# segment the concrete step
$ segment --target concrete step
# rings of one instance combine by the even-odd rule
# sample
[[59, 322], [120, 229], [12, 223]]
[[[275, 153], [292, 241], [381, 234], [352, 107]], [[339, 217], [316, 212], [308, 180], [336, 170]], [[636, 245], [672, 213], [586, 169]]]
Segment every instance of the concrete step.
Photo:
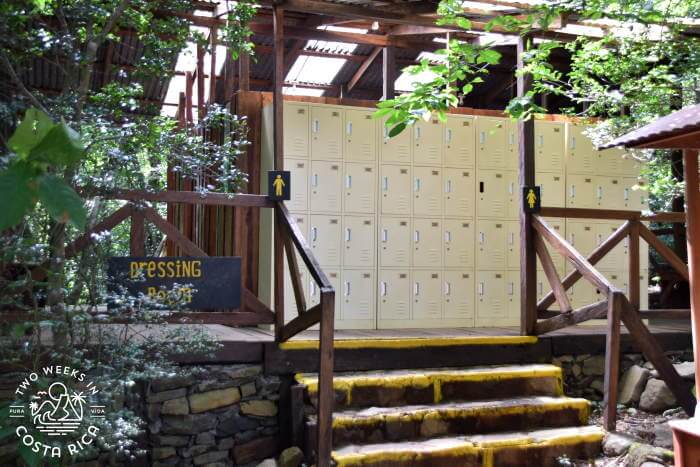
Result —
[[[426, 438], [454, 435], [483, 434], [540, 428], [552, 428], [587, 424], [591, 404], [586, 399], [559, 397], [537, 396], [533, 397], [463, 402], [452, 402], [428, 405], [418, 405], [395, 407], [375, 407], [356, 410], [346, 410], [333, 413], [333, 440], [334, 446], [353, 444], [405, 441]], [[310, 416], [307, 435], [312, 436], [315, 431], [314, 417]]]
[[[374, 406], [389, 407], [405, 405], [430, 404], [451, 401], [463, 401], [532, 396], [559, 396], [563, 394], [561, 368], [547, 364], [529, 364], [531, 365], [473, 367], [464, 369], [456, 368], [417, 370], [401, 370], [354, 373], [337, 373], [334, 378], [336, 409], [370, 407]], [[317, 374], [298, 374], [295, 379], [307, 388], [308, 402], [315, 406], [317, 402], [318, 378]]]
[[598, 455], [604, 431], [597, 427], [586, 426], [584, 427], [570, 427], [522, 432], [514, 432], [480, 435], [434, 438], [410, 442], [355, 445], [348, 445], [333, 451], [333, 458], [338, 467], [455, 467], [552, 467], [560, 465], [556, 459], [564, 454], [573, 459], [592, 459]]

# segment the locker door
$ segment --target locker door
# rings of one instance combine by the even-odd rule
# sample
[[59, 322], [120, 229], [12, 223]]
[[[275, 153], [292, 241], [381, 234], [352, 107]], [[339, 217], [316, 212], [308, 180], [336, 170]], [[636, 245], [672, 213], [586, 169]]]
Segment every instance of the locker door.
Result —
[[565, 207], [566, 191], [565, 178], [562, 174], [540, 173], [536, 173], [536, 184], [541, 186], [541, 198], [542, 206], [553, 207]]
[[567, 176], [567, 207], [586, 208], [593, 208], [597, 207], [597, 185], [594, 181], [594, 177], [590, 175], [584, 175], [572, 174]]
[[344, 213], [358, 213], [367, 214], [376, 212], [376, 169], [373, 165], [356, 163], [345, 163], [344, 168]]
[[304, 160], [285, 159], [284, 163], [286, 168], [290, 171], [290, 181], [293, 188], [291, 192], [291, 200], [284, 202], [290, 211], [304, 211], [308, 209], [308, 183], [309, 179], [308, 170], [308, 161]]
[[620, 209], [624, 204], [624, 199], [625, 193], [621, 178], [617, 177], [599, 177], [597, 179], [598, 183], [596, 195], [597, 203], [597, 207], [604, 209]]
[[[558, 254], [546, 241], [545, 243], [554, 264], [559, 272], [560, 276], [564, 273], [565, 269], [566, 261], [562, 255]], [[558, 218], [545, 218], [545, 222], [564, 238], [568, 240], [566, 235], [565, 228], [564, 219]], [[538, 256], [537, 267], [539, 271], [544, 271]], [[546, 282], [546, 277], [542, 279]]]
[[410, 164], [412, 153], [412, 132], [410, 128], [405, 130], [398, 135], [391, 138], [388, 137], [389, 129], [384, 124], [385, 120], [381, 120], [379, 124], [382, 137], [380, 148], [380, 162], [385, 163]]
[[577, 283], [572, 286], [567, 292], [572, 308], [576, 309], [596, 302], [602, 300], [601, 295], [593, 285], [584, 279], [580, 279]]
[[506, 318], [507, 314], [506, 279], [503, 272], [495, 271], [477, 271], [476, 276], [476, 315], [475, 326], [488, 326], [498, 322], [498, 320]]
[[[308, 286], [307, 288], [308, 292], [307, 305], [307, 309], [320, 303], [320, 288], [315, 281], [315, 280], [307, 275], [308, 279], [307, 282]], [[324, 268], [324, 271], [335, 291], [337, 295], [341, 289], [341, 275], [339, 269], [330, 269]], [[339, 320], [341, 315], [341, 301], [337, 299], [335, 301], [335, 307], [336, 319]]]
[[508, 191], [508, 181], [505, 171], [482, 170], [477, 171], [477, 213], [478, 217], [493, 217], [502, 218], [507, 215], [508, 204], [509, 200]]
[[506, 119], [494, 117], [476, 117], [476, 151], [477, 167], [482, 169], [486, 168], [491, 169], [504, 169], [506, 166], [506, 143], [507, 139], [506, 128], [507, 123]]
[[441, 193], [442, 177], [441, 170], [428, 167], [413, 167], [413, 174], [414, 181], [413, 186], [414, 193], [413, 206], [413, 216], [440, 216], [442, 212], [442, 198]]
[[643, 269], [640, 278], [640, 310], [649, 310], [649, 284], [648, 275]]
[[337, 160], [342, 158], [343, 138], [343, 124], [342, 111], [338, 108], [312, 105], [311, 108], [311, 158], [318, 160]]
[[623, 198], [625, 209], [643, 211], [648, 210], [648, 192], [645, 188], [645, 181], [641, 180], [636, 177], [628, 177], [622, 179]]
[[520, 319], [520, 275], [519, 271], [506, 271], [506, 298], [507, 304], [506, 319], [514, 325], [518, 323]]
[[519, 211], [522, 196], [518, 181], [518, 173], [515, 171], [506, 171], [504, 174], [505, 181], [504, 185], [506, 194], [506, 215], [500, 217], [506, 217], [510, 219], [515, 219], [519, 218]]
[[410, 167], [391, 165], [382, 165], [380, 174], [381, 204], [381, 213], [384, 214], [408, 216], [411, 208], [412, 192], [412, 183]]
[[376, 248], [375, 237], [375, 226], [373, 217], [344, 216], [343, 237], [344, 250], [343, 251], [343, 267], [357, 267], [370, 268], [374, 266], [375, 248]]
[[565, 124], [558, 122], [535, 121], [535, 153], [537, 171], [546, 172], [563, 173], [565, 152]]
[[437, 271], [426, 271], [414, 270], [412, 275], [413, 277], [413, 302], [412, 307], [413, 315], [413, 319], [440, 319], [442, 306], [442, 286], [441, 273]]
[[507, 120], [507, 139], [505, 167], [509, 170], [517, 170], [518, 168], [519, 133], [517, 123], [517, 121], [509, 118]]
[[440, 220], [431, 219], [413, 219], [413, 267], [437, 268], [441, 267], [442, 261], [442, 243], [441, 239], [442, 233]]
[[616, 148], [612, 148], [597, 152], [596, 169], [597, 175], [605, 176], [616, 175], [623, 175], [623, 159], [624, 151]]
[[479, 269], [504, 269], [506, 266], [506, 227], [504, 221], [484, 220], [479, 219], [477, 223], [476, 254], [476, 264]]
[[450, 217], [474, 217], [474, 203], [475, 189], [473, 172], [469, 170], [458, 169], [454, 168], [443, 168], [444, 198], [444, 215]]
[[[537, 300], [538, 302], [548, 294], [551, 290], [551, 288], [547, 278], [542, 271], [538, 271], [537, 278]], [[556, 302], [548, 308], [551, 310], [558, 310], [559, 308]]]
[[[284, 308], [285, 324], [298, 316], [298, 310], [289, 271], [288, 264], [285, 257], [284, 293]], [[308, 300], [308, 288], [306, 287], [308, 278], [308, 274], [304, 267], [305, 266], [300, 266], [300, 278], [305, 298]]]
[[444, 263], [444, 267], [469, 269], [474, 267], [474, 227], [473, 222], [460, 220], [448, 219], [443, 220]]
[[357, 321], [369, 321], [374, 320], [375, 316], [375, 295], [376, 284], [374, 278], [374, 271], [370, 270], [344, 270], [342, 272], [342, 292], [341, 319], [346, 322]]
[[506, 268], [511, 269], [520, 269], [520, 226], [519, 221], [508, 221], [504, 222], [506, 238]]
[[[622, 267], [626, 267], [628, 263], [628, 255], [627, 251], [628, 243], [628, 238], [624, 238], [613, 250], [609, 252], [597, 263], [596, 268], [607, 271], [620, 269]], [[593, 226], [595, 231], [596, 247], [600, 245], [621, 226], [622, 222], [603, 222]], [[640, 240], [640, 248], [642, 242]]]
[[285, 130], [283, 137], [284, 156], [296, 158], [309, 158], [309, 109], [307, 104], [294, 102], [284, 102], [283, 121]]
[[583, 125], [572, 123], [567, 124], [567, 156], [566, 167], [568, 173], [587, 174], [595, 174], [595, 162], [597, 158], [596, 150], [592, 142], [584, 133], [587, 127]]
[[408, 268], [410, 265], [411, 243], [411, 229], [408, 219], [382, 217], [379, 231], [380, 259], [380, 266], [383, 268]]
[[474, 311], [474, 277], [473, 273], [465, 271], [444, 271], [443, 304], [443, 317], [447, 319], [468, 319], [471, 321], [465, 325], [473, 325]]
[[463, 168], [470, 168], [474, 166], [475, 152], [475, 126], [473, 117], [468, 117], [448, 116], [445, 126], [445, 139], [444, 143], [445, 147], [444, 165], [448, 167]]
[[410, 319], [411, 302], [411, 281], [408, 273], [403, 271], [379, 269], [379, 313], [378, 318], [381, 320], [406, 320]]
[[[597, 244], [597, 240], [595, 226], [586, 221], [576, 221], [566, 220], [566, 239], [578, 252], [587, 257], [595, 248]], [[574, 268], [567, 263], [568, 272]]]
[[420, 120], [415, 123], [413, 128], [414, 134], [414, 150], [413, 161], [415, 165], [427, 165], [433, 167], [442, 165], [443, 124], [436, 118], [432, 118], [431, 120], [427, 121]]
[[345, 109], [345, 147], [344, 154], [345, 160], [364, 161], [375, 161], [376, 147], [377, 142], [376, 133], [376, 125], [372, 116], [372, 111], [349, 109]]
[[314, 255], [322, 266], [340, 266], [341, 254], [341, 221], [340, 216], [322, 215], [311, 214], [309, 222], [309, 241]]
[[318, 161], [311, 161], [310, 185], [309, 206], [311, 212], [340, 212], [341, 208], [341, 168], [339, 164], [334, 162]]

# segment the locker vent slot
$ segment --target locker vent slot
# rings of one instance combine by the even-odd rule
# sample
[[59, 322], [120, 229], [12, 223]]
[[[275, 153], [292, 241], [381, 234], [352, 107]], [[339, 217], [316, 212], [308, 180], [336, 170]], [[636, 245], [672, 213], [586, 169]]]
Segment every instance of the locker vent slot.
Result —
[[370, 274], [366, 273], [363, 273], [363, 278], [370, 278]]
[[406, 226], [407, 224], [407, 222], [405, 221], [401, 221], [400, 224], [402, 226]]
[[463, 172], [462, 175], [464, 177], [469, 177], [470, 175], [470, 173], [468, 172]]
[[502, 224], [496, 224], [495, 227], [498, 228], [502, 228]]
[[408, 170], [406, 169], [400, 169], [400, 173], [403, 174], [407, 174], [408, 172]]
[[336, 278], [337, 277], [337, 273], [330, 273], [330, 275], [329, 273], [330, 277]]
[[339, 170], [339, 166], [337, 165], [332, 165], [331, 168], [331, 170]]
[[470, 122], [468, 121], [464, 121], [463, 124], [463, 126], [470, 126]]
[[471, 276], [468, 274], [462, 274], [462, 278], [467, 279]]
[[618, 180], [612, 180], [612, 184], [618, 184]]
[[432, 171], [432, 175], [439, 175], [439, 171]]
[[371, 221], [367, 220], [365, 222], [364, 220], [364, 225], [371, 225]]
[[331, 219], [330, 222], [330, 224], [334, 225], [338, 224], [338, 220], [336, 219]]
[[591, 227], [587, 226], [586, 227], [585, 225], [584, 230], [589, 231], [591, 230]]
[[591, 183], [591, 179], [589, 178], [587, 178], [583, 181], [585, 181], [585, 183]]
[[297, 163], [297, 167], [300, 168], [304, 168], [305, 164], [303, 163]]
[[436, 279], [438, 279], [438, 274], [431, 274], [431, 278]]
[[554, 128], [554, 132], [558, 133], [559, 131], [560, 133], [560, 129], [558, 128]]
[[502, 279], [502, 274], [496, 274], [495, 277], [500, 279], [501, 277]]
[[370, 172], [370, 173], [372, 172], [372, 168], [366, 167], [365, 170], [365, 172]]
[[299, 114], [303, 114], [305, 113], [305, 109], [297, 109], [297, 113]]
[[433, 222], [432, 225], [432, 227], [437, 227], [440, 225], [436, 222]]
[[407, 278], [407, 275], [403, 273], [401, 273], [400, 275], [399, 273], [399, 278], [403, 279]]
[[496, 174], [495, 177], [498, 178], [502, 178], [502, 174]]
[[461, 225], [465, 228], [467, 228], [471, 225], [468, 223], [464, 223]]
[[335, 111], [333, 111], [332, 114], [333, 117], [337, 117], [339, 116], [339, 112]]
[[560, 177], [556, 176], [554, 178], [555, 181], [559, 181], [560, 179]]

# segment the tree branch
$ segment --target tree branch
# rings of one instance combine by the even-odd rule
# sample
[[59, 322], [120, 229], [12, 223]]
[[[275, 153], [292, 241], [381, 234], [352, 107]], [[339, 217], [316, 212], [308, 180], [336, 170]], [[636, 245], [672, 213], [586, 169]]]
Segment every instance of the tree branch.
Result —
[[30, 91], [26, 87], [22, 81], [17, 74], [9, 59], [3, 50], [0, 50], [0, 59], [3, 63], [9, 74], [12, 79], [21, 91], [30, 101], [35, 107], [39, 109], [48, 114], [50, 113], [46, 109]]

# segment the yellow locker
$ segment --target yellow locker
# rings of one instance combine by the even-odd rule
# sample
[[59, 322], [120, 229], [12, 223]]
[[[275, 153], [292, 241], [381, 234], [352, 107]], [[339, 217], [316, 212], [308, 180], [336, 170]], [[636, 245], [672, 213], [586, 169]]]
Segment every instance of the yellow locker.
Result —
[[474, 226], [472, 221], [459, 220], [453, 219], [443, 219], [444, 267], [449, 268], [474, 268]]
[[442, 178], [441, 169], [426, 167], [414, 167], [413, 171], [414, 185], [413, 216], [440, 216], [442, 211], [442, 199], [441, 192]]
[[413, 218], [413, 247], [412, 262], [413, 267], [430, 268], [439, 268], [442, 264], [442, 243], [441, 238], [442, 234], [441, 221], [433, 219], [427, 219]]
[[445, 127], [445, 139], [444, 143], [445, 147], [444, 164], [447, 167], [464, 168], [470, 168], [474, 166], [475, 152], [475, 132], [474, 117], [468, 117], [449, 115]]
[[594, 303], [603, 299], [601, 294], [591, 283], [582, 278], [577, 281], [573, 286], [569, 288], [567, 292], [572, 309], [577, 309]]
[[538, 171], [545, 172], [563, 173], [565, 154], [565, 124], [560, 122], [539, 121], [535, 121], [535, 165]]
[[357, 163], [344, 163], [344, 195], [343, 200], [344, 204], [343, 209], [345, 213], [359, 213], [366, 214], [376, 212], [376, 169], [374, 165]]
[[476, 264], [479, 269], [504, 269], [506, 266], [506, 228], [505, 221], [489, 220], [485, 220], [479, 219], [477, 223], [476, 254]]
[[506, 204], [506, 214], [500, 217], [506, 217], [510, 219], [518, 219], [521, 200], [521, 196], [518, 180], [518, 173], [514, 171], [508, 171], [504, 173], [505, 178]]
[[414, 132], [414, 144], [413, 163], [416, 165], [440, 166], [442, 162], [443, 124], [436, 118], [431, 118], [428, 122], [420, 120], [414, 124], [413, 130]]
[[[292, 284], [287, 262], [285, 257], [284, 293], [284, 308], [285, 324], [298, 316], [298, 310]], [[308, 291], [307, 284], [308, 274], [302, 262], [300, 265], [300, 279], [305, 299], [308, 301]]]
[[541, 205], [548, 207], [565, 207], [566, 193], [565, 177], [561, 174], [543, 173], [536, 173], [536, 184], [541, 187]]
[[[566, 240], [580, 253], [586, 257], [597, 247], [597, 237], [596, 233], [597, 225], [592, 223], [587, 220], [566, 220]], [[567, 266], [569, 271], [574, 268], [567, 263]]]
[[347, 109], [345, 112], [345, 143], [344, 154], [345, 160], [368, 162], [376, 160], [376, 147], [377, 143], [376, 130], [376, 125], [372, 116], [373, 111], [352, 109]]
[[409, 220], [405, 218], [398, 218], [382, 217], [380, 222], [379, 235], [379, 244], [380, 266], [383, 268], [408, 268], [410, 265], [411, 247], [411, 229]]
[[520, 269], [520, 225], [519, 221], [507, 221], [504, 222], [506, 238], [506, 267], [509, 269]]
[[649, 310], [649, 284], [648, 275], [643, 269], [640, 278], [640, 310]]
[[620, 175], [624, 175], [624, 160], [623, 162], [624, 151], [616, 148], [612, 148], [597, 152], [596, 169], [596, 173], [601, 176]]
[[406, 271], [398, 270], [379, 269], [379, 309], [378, 320], [409, 320], [411, 308], [411, 283], [409, 275]]
[[482, 169], [502, 169], [506, 168], [507, 136], [506, 125], [507, 127], [507, 120], [503, 118], [491, 117], [476, 117], [476, 152], [477, 166]]
[[566, 176], [567, 190], [567, 207], [584, 208], [596, 208], [598, 205], [598, 186], [595, 180], [595, 177], [591, 175], [571, 174]]
[[309, 239], [310, 245], [315, 257], [321, 266], [340, 266], [341, 256], [341, 216], [311, 214], [309, 221]]
[[622, 179], [623, 199], [625, 209], [643, 211], [648, 210], [648, 192], [645, 188], [645, 181], [635, 177], [626, 177]]
[[311, 105], [311, 158], [318, 160], [336, 160], [342, 158], [343, 138], [343, 120], [341, 108], [323, 106]]
[[392, 138], [388, 137], [389, 129], [383, 123], [387, 120], [382, 120], [379, 124], [381, 125], [380, 130], [382, 135], [380, 149], [380, 161], [383, 163], [410, 164], [412, 155], [412, 133], [411, 129], [407, 129]]
[[[552, 260], [560, 274], [560, 276], [564, 273], [566, 262], [563, 256], [556, 252], [557, 251], [545, 241], [545, 244]], [[561, 218], [544, 218], [545, 222], [565, 239], [567, 239], [565, 228], [565, 221]], [[538, 255], [537, 267], [541, 272], [543, 269]]]
[[373, 217], [357, 216], [343, 216], [343, 236], [343, 267], [354, 267], [369, 268], [374, 266], [375, 250], [376, 246], [375, 239], [375, 226]]
[[509, 193], [509, 185], [512, 181], [509, 172], [490, 170], [478, 170], [476, 187], [477, 195], [477, 213], [478, 217], [489, 217], [502, 218], [508, 216], [508, 208], [510, 200]]
[[340, 212], [341, 208], [341, 182], [342, 176], [340, 163], [324, 161], [311, 161], [310, 185], [309, 206], [311, 212], [330, 212], [328, 213]]
[[506, 158], [505, 165], [508, 170], [517, 170], [519, 165], [518, 161], [519, 159], [519, 134], [517, 120], [509, 118], [507, 120], [507, 137]]
[[444, 210], [444, 215], [448, 217], [474, 217], [474, 204], [475, 188], [473, 171], [455, 168], [443, 168], [444, 200], [443, 206]]
[[413, 292], [412, 315], [413, 319], [440, 319], [442, 306], [442, 287], [441, 272], [437, 271], [428, 271], [414, 270], [412, 274], [413, 280]]
[[341, 320], [352, 326], [353, 322], [363, 327], [373, 326], [375, 318], [375, 293], [376, 285], [374, 277], [374, 270], [350, 270], [344, 269], [342, 273], [341, 316]]
[[443, 317], [446, 319], [466, 319], [471, 320], [464, 325], [470, 326], [473, 325], [474, 311], [474, 276], [471, 271], [443, 271], [444, 280], [443, 295]]
[[506, 318], [507, 324], [515, 325], [519, 323], [521, 310], [520, 298], [521, 292], [520, 285], [520, 275], [519, 271], [506, 271], [506, 297], [507, 305]]
[[598, 176], [596, 179], [598, 183], [596, 196], [597, 202], [597, 207], [601, 209], [622, 209], [624, 201], [624, 189], [621, 177], [608, 177]]
[[597, 152], [591, 140], [583, 133], [588, 129], [586, 125], [574, 123], [567, 124], [567, 158], [566, 165], [567, 173], [588, 174], [595, 174], [595, 163], [597, 159]]
[[412, 181], [410, 168], [405, 166], [391, 165], [382, 165], [380, 170], [381, 212], [383, 214], [408, 216], [410, 214], [412, 195]]
[[303, 158], [309, 158], [309, 108], [307, 104], [295, 102], [284, 102], [283, 121], [285, 131], [283, 135], [284, 157]]
[[492, 326], [500, 320], [507, 318], [508, 308], [508, 302], [506, 290], [506, 278], [503, 271], [484, 271], [480, 270], [476, 272], [476, 315], [475, 326]]
[[291, 211], [304, 211], [308, 209], [308, 191], [309, 169], [308, 160], [290, 159], [284, 159], [285, 169], [290, 171], [290, 180], [292, 188], [290, 200], [285, 202], [287, 208]]
[[[331, 284], [336, 292], [335, 308], [336, 328], [341, 316], [341, 301], [337, 298], [338, 294], [341, 289], [341, 275], [339, 269], [333, 269], [323, 268], [324, 271]], [[312, 307], [320, 303], [320, 288], [314, 279], [306, 275], [310, 278], [307, 281], [308, 285], [307, 288], [308, 292], [307, 305], [307, 309]]]
[[[538, 302], [546, 296], [551, 290], [550, 283], [542, 271], [538, 271], [537, 276], [537, 300]], [[556, 302], [547, 309], [551, 310], [559, 310], [559, 307]]]
[[[628, 238], [624, 238], [613, 250], [609, 252], [594, 266], [598, 269], [607, 271], [620, 269], [628, 266], [628, 254], [627, 250], [628, 244]], [[611, 235], [621, 226], [622, 222], [602, 222], [594, 225], [596, 240], [596, 247], [600, 246]], [[590, 251], [585, 253], [589, 255]]]

